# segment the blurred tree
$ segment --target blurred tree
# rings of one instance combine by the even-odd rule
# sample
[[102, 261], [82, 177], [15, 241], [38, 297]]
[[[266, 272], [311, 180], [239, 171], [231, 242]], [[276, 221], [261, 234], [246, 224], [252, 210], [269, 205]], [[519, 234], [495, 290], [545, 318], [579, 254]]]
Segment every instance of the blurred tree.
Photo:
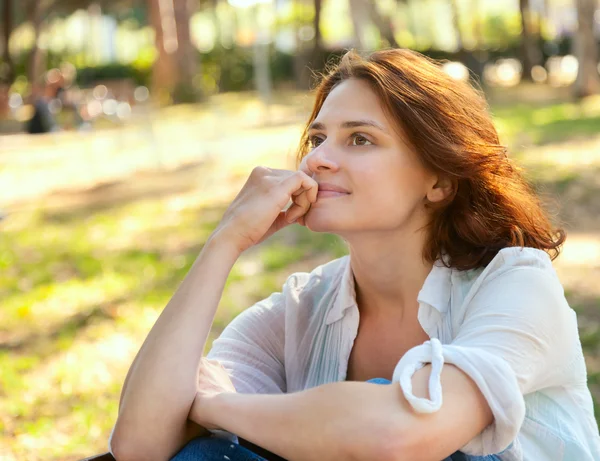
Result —
[[397, 47], [399, 46], [396, 40], [391, 19], [388, 15], [381, 12], [379, 8], [376, 0], [349, 0], [350, 13], [354, 30], [354, 35], [353, 39], [355, 48], [362, 50], [366, 47], [364, 41], [366, 30], [371, 22], [379, 29], [380, 37], [386, 42], [382, 46], [388, 46]]
[[10, 86], [16, 77], [13, 62], [9, 52], [9, 39], [13, 29], [14, 18], [13, 17], [13, 0], [4, 0], [2, 10], [3, 18], [2, 25], [3, 47], [1, 59], [5, 69], [2, 76], [0, 73], [0, 80], [6, 80]]
[[465, 64], [473, 73], [477, 78], [480, 83], [484, 84], [485, 82], [482, 78], [486, 60], [487, 60], [487, 52], [484, 48], [483, 19], [481, 10], [481, 4], [480, 0], [471, 0], [470, 4], [471, 8], [470, 11], [472, 18], [472, 32], [475, 46], [472, 52], [468, 54], [465, 60]]
[[[323, 4], [322, 0], [291, 0], [292, 6], [291, 24], [294, 30], [294, 34], [296, 47], [293, 58], [293, 72], [297, 89], [304, 90], [309, 89], [313, 81], [314, 75], [312, 71], [322, 68], [327, 57], [322, 42], [321, 17], [321, 12]], [[307, 39], [307, 33], [311, 28], [314, 34], [311, 40]]]
[[528, 80], [532, 80], [532, 70], [535, 65], [539, 65], [541, 60], [541, 52], [537, 44], [539, 43], [539, 29], [534, 22], [534, 15], [530, 5], [530, 0], [519, 0], [519, 5], [520, 9], [522, 29], [521, 42], [521, 48], [522, 54], [521, 58], [523, 67], [522, 78]]
[[367, 0], [349, 0], [349, 9], [354, 31], [354, 35], [352, 39], [353, 46], [359, 50], [364, 50], [365, 46], [364, 40], [367, 26], [368, 26], [369, 12], [367, 6]]
[[459, 14], [458, 7], [456, 0], [450, 0], [450, 5], [452, 12], [452, 21], [454, 29], [457, 45], [457, 49], [460, 55], [464, 49], [464, 42], [462, 32], [460, 25], [460, 18]]
[[[155, 62], [152, 82], [156, 94], [164, 96], [164, 102], [183, 102], [196, 100], [199, 95], [192, 82], [198, 70], [198, 54], [191, 41], [190, 30], [190, 0], [145, 0], [150, 22], [156, 31], [155, 39], [158, 56]], [[98, 15], [101, 11], [118, 12], [131, 8], [144, 0], [20, 0], [19, 5], [21, 14], [15, 24], [10, 21], [11, 16], [3, 15], [3, 36], [9, 36], [15, 26], [23, 22], [29, 22], [33, 25], [34, 35], [33, 46], [26, 61], [29, 82], [38, 82], [45, 70], [45, 54], [38, 48], [38, 39], [42, 28], [49, 15], [68, 15], [79, 9], [91, 9]], [[11, 0], [5, 0], [3, 12], [9, 11], [12, 5]], [[15, 74], [11, 65], [10, 71]]]
[[170, 103], [193, 102], [201, 98], [200, 90], [193, 85], [193, 77], [200, 71], [199, 66], [198, 54], [191, 41], [189, 21], [191, 15], [188, 0], [147, 0], [150, 21], [155, 31], [155, 45], [158, 52], [158, 56], [153, 66], [152, 82], [153, 92], [160, 103]]
[[578, 58], [579, 66], [577, 78], [574, 85], [574, 92], [577, 97], [583, 97], [599, 93], [600, 91], [600, 80], [598, 72], [598, 47], [594, 35], [594, 21], [597, 4], [596, 0], [577, 0], [576, 2], [578, 21], [578, 27], [575, 37], [574, 44], [575, 54]]
[[25, 0], [23, 4], [26, 16], [26, 20], [32, 25], [34, 33], [33, 45], [27, 60], [27, 76], [30, 83], [35, 85], [39, 80], [45, 69], [45, 65], [44, 55], [41, 51], [38, 45], [38, 41], [41, 31], [43, 18], [50, 10], [50, 5], [48, 1], [45, 2], [33, 0]]
[[315, 32], [314, 41], [314, 56], [316, 57], [320, 55], [323, 49], [322, 42], [321, 20], [322, 4], [322, 0], [315, 0], [313, 1], [315, 11], [313, 23], [313, 27]]
[[416, 19], [413, 12], [408, 0], [397, 0], [397, 6], [403, 10], [404, 14], [403, 13], [405, 23], [405, 27], [412, 37], [413, 41], [417, 35]]
[[[38, 46], [38, 40], [45, 21], [52, 15], [68, 15], [79, 9], [85, 9], [94, 4], [112, 11], [131, 7], [137, 0], [19, 0], [3, 0], [3, 34], [5, 43], [8, 43], [8, 39], [15, 28], [25, 22], [29, 22], [32, 26], [34, 34], [33, 45], [28, 55], [26, 67], [28, 80], [32, 83], [38, 82], [45, 69], [45, 57]], [[10, 83], [16, 77], [12, 58], [8, 53], [8, 47], [4, 46], [2, 60], [9, 65], [8, 73], [11, 77]]]
[[378, 29], [382, 38], [387, 41], [387, 46], [391, 46], [396, 48], [399, 46], [395, 38], [393, 24], [389, 16], [380, 12], [376, 0], [366, 0], [369, 11], [369, 16]]

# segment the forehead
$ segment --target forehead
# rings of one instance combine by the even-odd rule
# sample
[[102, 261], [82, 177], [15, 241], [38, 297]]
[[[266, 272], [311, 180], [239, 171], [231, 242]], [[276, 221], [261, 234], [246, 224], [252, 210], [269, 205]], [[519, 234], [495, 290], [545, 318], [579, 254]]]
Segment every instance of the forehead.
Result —
[[330, 121], [346, 120], [368, 118], [375, 120], [386, 127], [393, 125], [384, 112], [384, 108], [376, 93], [371, 88], [367, 82], [357, 79], [348, 79], [338, 84], [329, 94], [325, 100], [315, 120], [326, 124]]

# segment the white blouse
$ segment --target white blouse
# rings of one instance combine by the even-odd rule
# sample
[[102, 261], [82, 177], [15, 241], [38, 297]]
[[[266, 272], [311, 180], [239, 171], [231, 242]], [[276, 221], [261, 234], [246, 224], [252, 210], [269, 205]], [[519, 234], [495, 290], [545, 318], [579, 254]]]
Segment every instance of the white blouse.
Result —
[[[493, 412], [495, 421], [460, 450], [469, 455], [500, 454], [501, 461], [600, 461], [600, 438], [587, 383], [586, 367], [578, 334], [576, 315], [567, 303], [562, 286], [547, 254], [537, 249], [512, 247], [503, 249], [485, 268], [465, 271], [444, 267], [440, 260], [435, 263], [418, 296], [418, 321], [431, 340], [409, 350], [399, 361], [393, 373], [393, 383], [400, 385], [407, 400], [417, 412], [436, 412], [442, 405], [440, 374], [444, 363], [452, 364], [462, 370], [477, 384]], [[359, 316], [349, 255], [318, 267], [310, 273], [295, 273], [288, 278], [281, 293], [275, 293], [244, 311], [234, 319], [215, 342], [207, 357], [220, 361], [227, 370], [238, 393], [279, 393], [294, 392], [346, 379], [348, 361], [359, 326]], [[433, 364], [430, 380], [431, 400], [412, 395], [410, 380], [414, 372], [427, 363]]]

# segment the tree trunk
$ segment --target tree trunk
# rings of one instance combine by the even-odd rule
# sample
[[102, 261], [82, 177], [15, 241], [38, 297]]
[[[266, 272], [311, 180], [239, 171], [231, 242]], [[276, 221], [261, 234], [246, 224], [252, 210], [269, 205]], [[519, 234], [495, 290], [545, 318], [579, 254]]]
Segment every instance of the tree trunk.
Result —
[[[293, 17], [294, 36], [296, 47], [293, 59], [293, 64], [296, 88], [303, 91], [310, 89], [311, 79], [310, 65], [311, 60], [314, 55], [314, 50], [307, 50], [300, 37], [300, 28], [304, 25], [296, 13]], [[294, 11], [301, 8], [305, 0], [292, 0]]]
[[368, 15], [368, 10], [366, 7], [365, 0], [349, 0], [349, 5], [351, 18], [354, 30], [353, 45], [359, 51], [363, 51], [365, 46], [364, 39]]
[[177, 42], [176, 63], [178, 70], [179, 79], [177, 83], [175, 95], [175, 102], [194, 102], [201, 99], [200, 89], [195, 87], [193, 81], [195, 76], [200, 72], [199, 53], [191, 41], [190, 28], [190, 21], [191, 13], [188, 0], [173, 0], [175, 17]]
[[594, 36], [594, 16], [596, 9], [596, 0], [576, 0], [578, 19], [578, 27], [574, 42], [575, 54], [577, 56], [579, 63], [578, 75], [574, 85], [574, 92], [576, 97], [585, 97], [600, 92], [600, 79], [598, 73], [598, 50], [597, 43]]
[[477, 76], [477, 80], [483, 84], [485, 84], [485, 80], [483, 78], [483, 71], [485, 66], [485, 62], [487, 58], [485, 50], [483, 48], [482, 17], [480, 0], [471, 0], [470, 4], [471, 8], [473, 35], [475, 42], [475, 47], [472, 53], [465, 55], [465, 65]]
[[324, 58], [322, 38], [321, 25], [322, 0], [314, 0], [313, 4], [315, 12], [313, 23], [313, 26], [315, 33], [312, 51], [310, 61], [311, 68], [314, 70], [323, 68], [324, 64]]
[[406, 29], [408, 30], [412, 37], [415, 42], [417, 41], [418, 31], [416, 24], [416, 19], [414, 16], [413, 11], [410, 4], [409, 4], [408, 0], [398, 0], [397, 5], [398, 3], [399, 8], [402, 4], [403, 15]]
[[38, 47], [38, 43], [42, 22], [42, 9], [39, 1], [35, 0], [30, 0], [27, 11], [27, 17], [29, 22], [31, 22], [34, 30], [34, 41], [28, 57], [28, 66], [27, 70], [29, 83], [35, 88], [43, 84], [41, 78], [46, 70], [45, 59], [45, 52]]
[[196, 99], [197, 95], [192, 82], [194, 76], [198, 71], [198, 65], [197, 54], [191, 42], [189, 24], [190, 15], [187, 6], [187, 0], [148, 0], [148, 9], [151, 23], [155, 31], [155, 44], [158, 55], [153, 67], [152, 76], [152, 87], [154, 96], [160, 104], [184, 102], [190, 102]]
[[321, 52], [322, 46], [322, 37], [320, 25], [321, 19], [322, 4], [322, 0], [314, 0], [314, 8], [315, 12], [313, 26], [315, 32], [314, 43], [315, 55]]
[[464, 42], [460, 25], [460, 18], [457, 4], [455, 0], [450, 0], [450, 4], [452, 12], [452, 21], [455, 33], [455, 36], [457, 44], [457, 48], [459, 55], [462, 54], [464, 47]]
[[4, 44], [2, 56], [2, 61], [6, 64], [7, 68], [6, 79], [9, 86], [13, 83], [16, 76], [14, 68], [14, 64], [10, 55], [9, 48], [9, 40], [14, 27], [13, 16], [13, 0], [4, 0], [3, 7], [3, 40]]
[[537, 47], [538, 38], [533, 26], [533, 15], [531, 9], [529, 0], [519, 0], [520, 12], [521, 16], [522, 32], [521, 50], [522, 54], [522, 67], [523, 65], [522, 79], [530, 81], [532, 78], [532, 70], [534, 66], [539, 64], [540, 60], [540, 52]]
[[381, 36], [386, 40], [389, 46], [396, 48], [400, 47], [399, 46], [395, 38], [391, 18], [388, 17], [381, 14], [377, 6], [376, 0], [366, 0], [369, 11], [370, 18], [377, 27], [379, 31]]

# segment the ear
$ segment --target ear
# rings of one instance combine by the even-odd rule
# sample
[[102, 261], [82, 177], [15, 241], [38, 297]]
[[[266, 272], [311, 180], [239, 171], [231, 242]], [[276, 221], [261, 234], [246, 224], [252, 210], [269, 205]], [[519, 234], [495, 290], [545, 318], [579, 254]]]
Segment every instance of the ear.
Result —
[[434, 185], [428, 190], [426, 198], [430, 202], [435, 203], [440, 202], [452, 195], [454, 188], [452, 181], [448, 178], [442, 177], [443, 178], [438, 177]]

